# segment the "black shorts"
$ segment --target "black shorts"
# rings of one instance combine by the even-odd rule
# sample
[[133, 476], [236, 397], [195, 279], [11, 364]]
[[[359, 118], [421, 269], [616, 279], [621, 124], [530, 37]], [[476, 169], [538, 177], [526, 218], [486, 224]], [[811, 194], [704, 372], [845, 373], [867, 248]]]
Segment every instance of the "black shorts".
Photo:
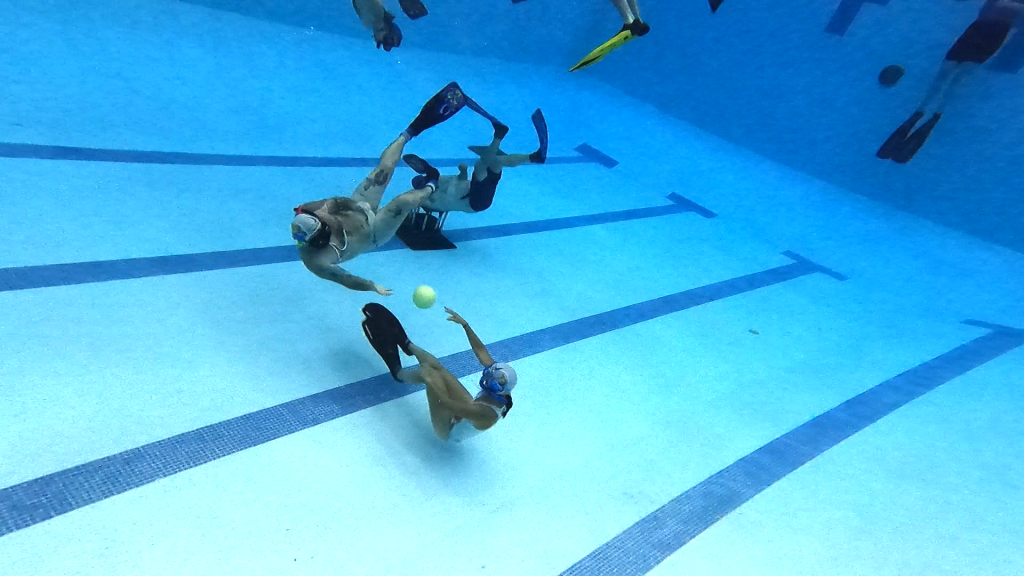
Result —
[[469, 193], [463, 198], [468, 197], [470, 206], [475, 212], [480, 212], [485, 210], [491, 206], [494, 196], [496, 192], [496, 188], [502, 176], [501, 172], [494, 172], [488, 168], [486, 177], [481, 180], [472, 179], [470, 185]]
[[958, 39], [948, 52], [945, 59], [949, 61], [962, 62], [984, 63], [1000, 49], [1006, 40], [1012, 27], [1012, 23], [1004, 20], [996, 19], [979, 19], [974, 21]]

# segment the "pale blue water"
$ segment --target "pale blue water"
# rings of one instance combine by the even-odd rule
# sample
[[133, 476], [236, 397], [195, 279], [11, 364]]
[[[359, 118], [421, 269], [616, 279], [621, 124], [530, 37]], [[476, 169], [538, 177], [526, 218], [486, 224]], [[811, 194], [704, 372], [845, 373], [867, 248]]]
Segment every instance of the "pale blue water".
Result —
[[[0, 575], [402, 574], [1015, 575], [1024, 573], [1023, 423], [1024, 314], [1019, 116], [1024, 111], [1013, 43], [957, 91], [933, 136], [909, 165], [882, 162], [873, 153], [919, 100], [950, 45], [974, 18], [980, 2], [864, 4], [840, 35], [833, 22], [841, 2], [725, 1], [715, 15], [700, 1], [640, 0], [653, 31], [588, 69], [570, 74], [566, 69], [621, 25], [609, 1], [426, 2], [430, 15], [412, 23], [389, 1], [406, 39], [390, 54], [375, 49], [346, 2], [5, 0], [0, 31], [0, 328]], [[349, 192], [430, 95], [452, 80], [512, 129], [502, 148], [513, 153], [537, 147], [530, 114], [542, 108], [552, 136], [548, 165], [507, 169], [490, 210], [449, 216], [445, 230], [458, 249], [411, 252], [398, 242], [346, 264], [348, 270], [395, 290], [391, 298], [345, 290], [307, 273], [288, 244], [292, 206]], [[475, 391], [478, 372], [461, 329], [445, 320], [444, 305], [464, 315], [494, 354], [518, 370], [514, 410], [492, 430], [458, 445], [433, 437], [423, 390], [394, 383], [360, 331], [363, 303], [387, 304], [417, 341]], [[468, 110], [411, 142], [406, 150], [430, 159], [470, 159], [466, 145], [487, 143], [491, 126]], [[415, 309], [409, 295], [425, 283], [440, 295], [430, 311]], [[880, 68], [896, 63], [907, 70], [897, 87], [878, 86]], [[413, 172], [402, 167], [384, 197], [404, 192]]]

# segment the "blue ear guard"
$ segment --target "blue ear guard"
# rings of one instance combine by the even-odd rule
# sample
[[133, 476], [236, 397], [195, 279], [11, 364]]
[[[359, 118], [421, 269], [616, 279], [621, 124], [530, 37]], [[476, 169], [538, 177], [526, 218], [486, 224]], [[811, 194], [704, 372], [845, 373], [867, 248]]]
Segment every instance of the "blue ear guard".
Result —
[[479, 384], [482, 390], [498, 400], [506, 404], [508, 403], [508, 397], [504, 395], [505, 388], [497, 379], [498, 375], [498, 371], [493, 369], [493, 367], [486, 367], [483, 372], [480, 379]]
[[308, 239], [305, 233], [301, 231], [296, 231], [292, 233], [292, 238], [300, 245], [306, 245]]

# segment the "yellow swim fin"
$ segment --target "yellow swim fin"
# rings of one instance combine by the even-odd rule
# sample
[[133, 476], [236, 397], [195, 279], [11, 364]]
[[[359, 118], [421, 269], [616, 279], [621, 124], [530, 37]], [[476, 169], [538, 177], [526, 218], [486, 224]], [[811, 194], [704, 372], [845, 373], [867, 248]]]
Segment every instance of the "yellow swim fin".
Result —
[[599, 61], [611, 52], [625, 44], [636, 37], [628, 30], [623, 30], [593, 50], [586, 56], [568, 70], [572, 72], [587, 67]]

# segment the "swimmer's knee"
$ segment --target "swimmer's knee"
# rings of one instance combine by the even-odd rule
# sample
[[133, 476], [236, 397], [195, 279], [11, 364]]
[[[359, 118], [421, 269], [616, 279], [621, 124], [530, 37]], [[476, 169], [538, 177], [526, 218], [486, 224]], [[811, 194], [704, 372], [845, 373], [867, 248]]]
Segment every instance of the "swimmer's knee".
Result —
[[446, 416], [431, 414], [432, 426], [438, 438], [439, 438], [443, 441], [448, 441], [450, 437], [452, 428], [452, 421], [450, 416]]
[[485, 179], [487, 176], [488, 165], [489, 165], [487, 161], [480, 159], [474, 165], [472, 179], [478, 181]]

